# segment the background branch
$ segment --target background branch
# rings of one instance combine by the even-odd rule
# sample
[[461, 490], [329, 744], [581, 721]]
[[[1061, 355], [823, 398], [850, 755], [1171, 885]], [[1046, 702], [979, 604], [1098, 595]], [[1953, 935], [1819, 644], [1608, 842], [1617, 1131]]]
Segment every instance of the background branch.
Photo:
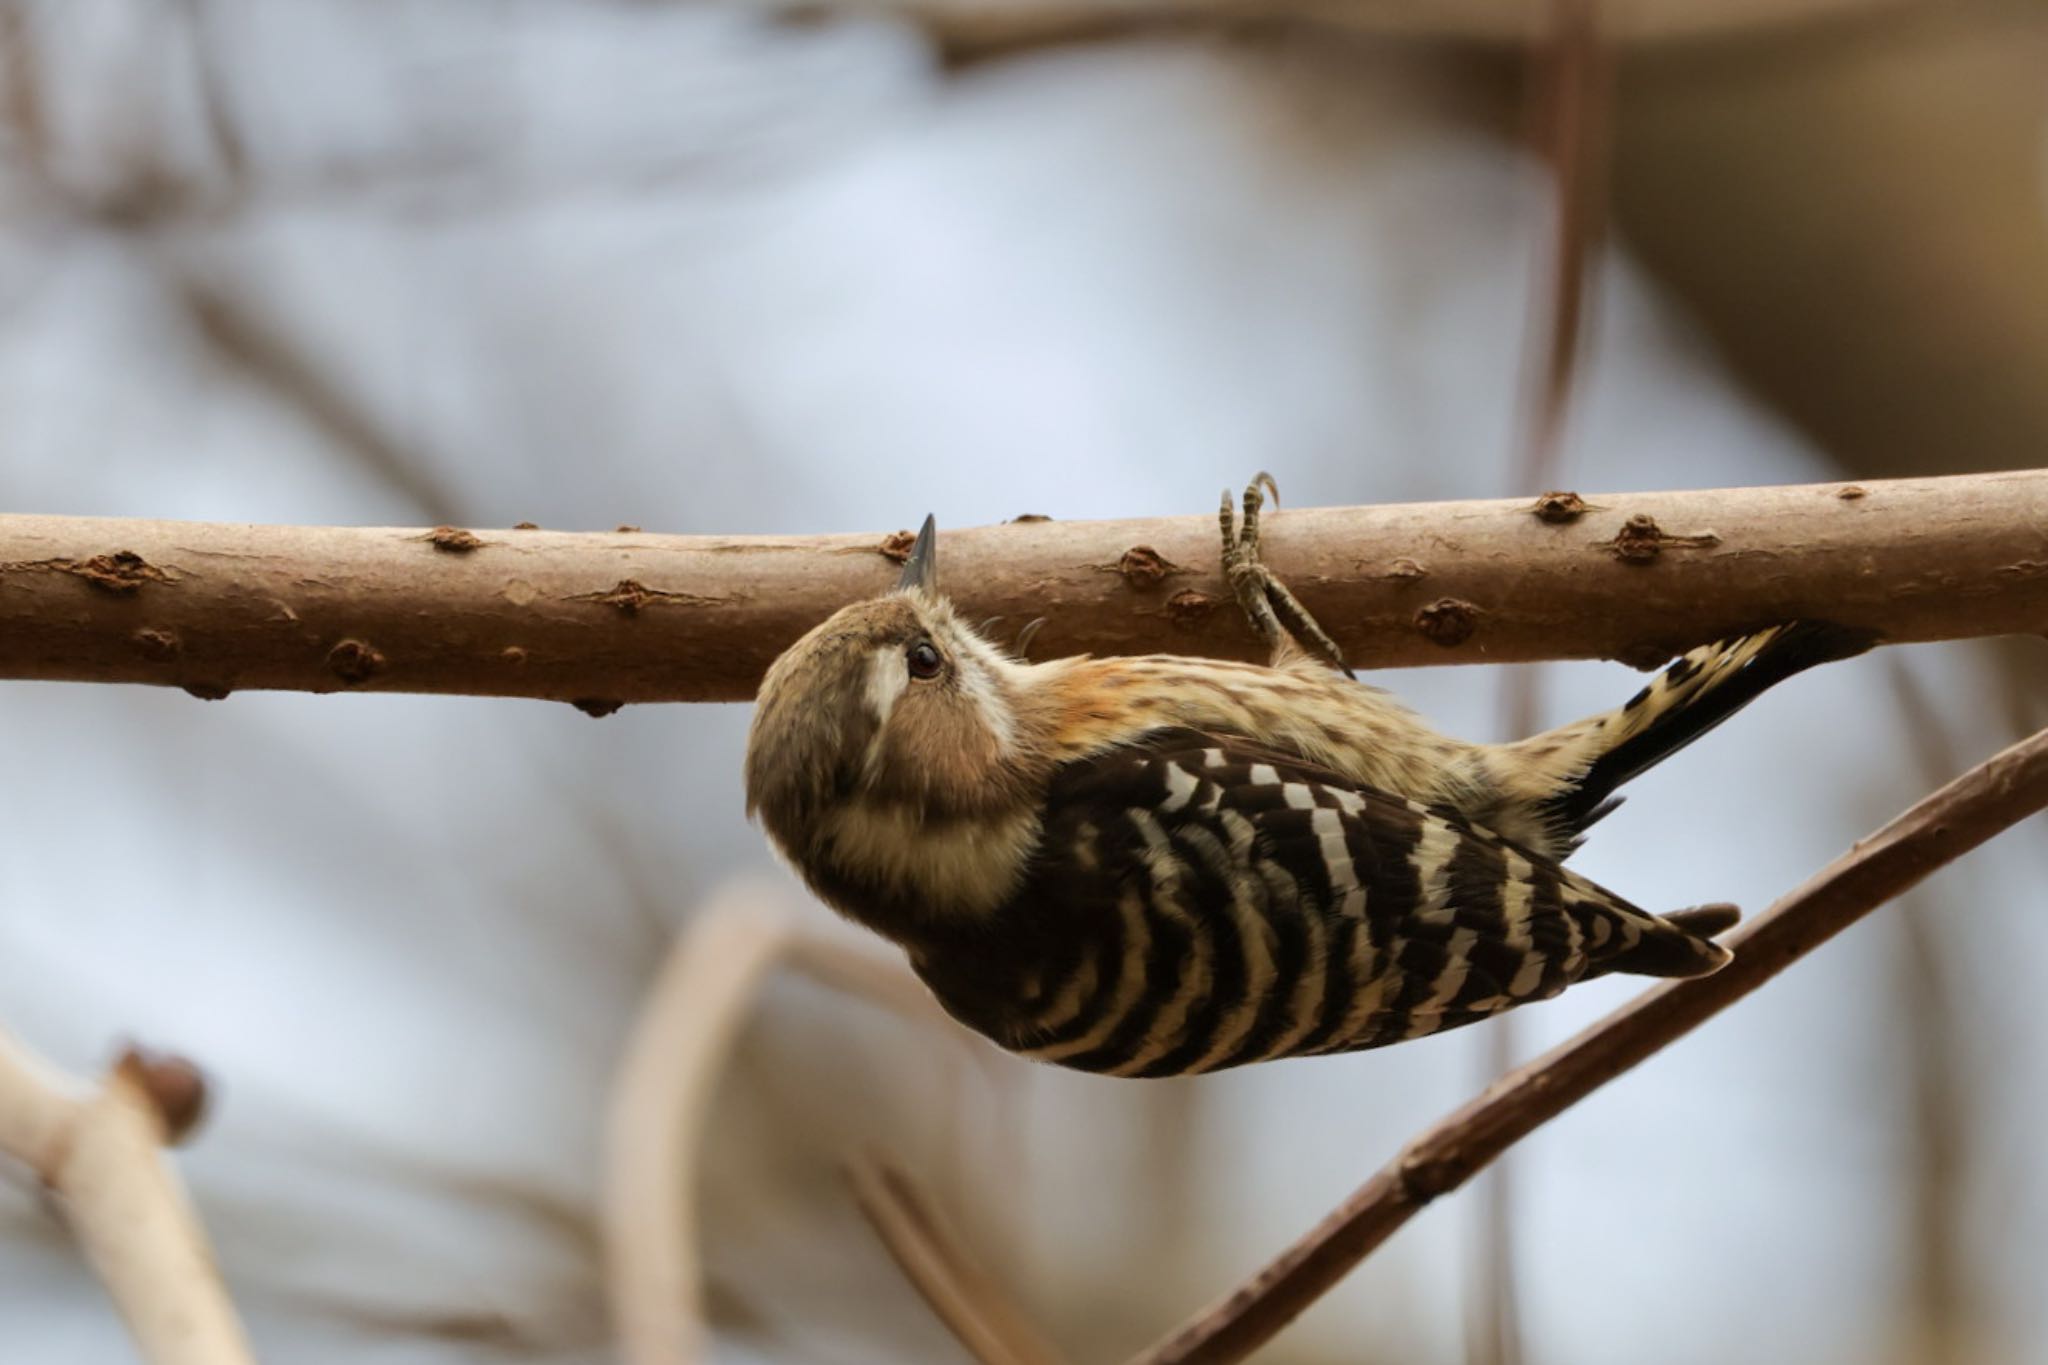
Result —
[[97, 1090], [86, 1092], [0, 1033], [0, 1151], [25, 1163], [60, 1198], [71, 1230], [110, 1294], [144, 1360], [153, 1365], [244, 1365], [253, 1359], [219, 1277], [201, 1227], [160, 1149], [181, 1137], [197, 1119], [203, 1091], [197, 1071], [178, 1059], [151, 1057], [132, 1049], [122, 1056]]
[[[1522, 367], [1524, 410], [1518, 426], [1515, 470], [1507, 491], [1528, 496], [1563, 486], [1564, 439], [1599, 293], [1598, 252], [1604, 238], [1610, 147], [1607, 135], [1615, 64], [1598, 0], [1545, 0], [1524, 69], [1531, 146], [1549, 166], [1552, 181], [1549, 228], [1540, 240]], [[1525, 1353], [1514, 1235], [1514, 1162], [1499, 1161], [1478, 1191], [1478, 1238], [1467, 1313], [1467, 1365], [1520, 1365]], [[1511, 741], [1540, 731], [1544, 669], [1533, 664], [1499, 671], [1499, 740]], [[1518, 1056], [1522, 1019], [1510, 1011], [1483, 1029], [1483, 1085], [1511, 1070]]]
[[[1398, 0], [1114, 0], [835, 0], [826, 10], [895, 12], [916, 19], [957, 60], [1159, 30], [1211, 27], [1235, 29], [1307, 24], [1332, 35], [1388, 36], [1506, 45], [1524, 36], [1530, 21], [1527, 0], [1462, 0], [1454, 4], [1419, 4]], [[1608, 0], [1618, 36], [1634, 45], [1649, 46], [1729, 37], [1774, 27], [1825, 24], [1873, 7], [1867, 0], [1721, 0], [1717, 3], [1645, 3], [1641, 0]], [[769, 9], [794, 9], [793, 0], [763, 1]]]
[[1713, 976], [1654, 987], [1584, 1032], [1521, 1068], [1411, 1142], [1313, 1230], [1231, 1295], [1134, 1359], [1130, 1365], [1214, 1365], [1241, 1360], [1283, 1328], [1431, 1201], [1463, 1184], [1508, 1147], [1598, 1088], [1744, 997], [1858, 919], [2001, 831], [2048, 806], [2048, 731], [2042, 731], [1990, 759], [1919, 802], [1727, 939], [1736, 959]]
[[685, 1365], [708, 1358], [696, 1188], [713, 1100], [736, 1038], [771, 970], [783, 965], [913, 1020], [958, 1030], [903, 964], [802, 927], [780, 910], [781, 894], [767, 884], [740, 882], [723, 890], [695, 915], [675, 943], [637, 1020], [616, 1080], [608, 1127], [604, 1213], [608, 1292], [624, 1359], [631, 1365]]
[[1063, 1358], [1003, 1288], [972, 1260], [907, 1173], [879, 1158], [867, 1157], [850, 1162], [848, 1173], [859, 1208], [907, 1278], [971, 1356], [982, 1365], [1060, 1365]]
[[[836, 607], [890, 587], [905, 537], [723, 537], [244, 526], [94, 518], [0, 516], [0, 678], [175, 684], [212, 698], [240, 688], [438, 692], [573, 700], [600, 714], [622, 702], [745, 700], [777, 652]], [[1878, 629], [1895, 642], [2048, 631], [2048, 469], [1889, 482], [1285, 511], [1268, 520], [1268, 557], [1355, 660], [1366, 667], [1596, 656], [1649, 666], [1688, 646], [1774, 620], [1815, 616]], [[1158, 650], [1248, 658], [1258, 649], [1215, 573], [1214, 517], [1184, 517], [977, 527], [944, 535], [944, 583], [971, 619], [1047, 617], [1037, 654]]]

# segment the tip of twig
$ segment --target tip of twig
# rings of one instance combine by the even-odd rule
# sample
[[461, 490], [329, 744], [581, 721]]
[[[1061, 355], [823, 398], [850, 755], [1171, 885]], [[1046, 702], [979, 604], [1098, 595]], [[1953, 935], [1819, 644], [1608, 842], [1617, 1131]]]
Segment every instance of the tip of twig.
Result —
[[125, 1048], [113, 1067], [115, 1075], [133, 1085], [155, 1111], [162, 1126], [165, 1144], [176, 1145], [192, 1134], [205, 1115], [209, 1089], [203, 1072], [190, 1060], [174, 1054], [158, 1052], [132, 1044]]

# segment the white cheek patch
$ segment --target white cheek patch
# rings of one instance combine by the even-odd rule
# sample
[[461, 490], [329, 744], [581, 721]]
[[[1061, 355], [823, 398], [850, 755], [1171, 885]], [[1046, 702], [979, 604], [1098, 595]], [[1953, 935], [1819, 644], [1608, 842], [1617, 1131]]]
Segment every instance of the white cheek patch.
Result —
[[979, 717], [994, 737], [1000, 752], [1009, 753], [1015, 745], [1015, 726], [998, 672], [1006, 661], [977, 639], [956, 639], [952, 641], [956, 675], [961, 694], [973, 704]]
[[908, 681], [907, 663], [902, 652], [893, 647], [882, 647], [871, 655], [864, 694], [868, 707], [878, 722], [886, 723]]

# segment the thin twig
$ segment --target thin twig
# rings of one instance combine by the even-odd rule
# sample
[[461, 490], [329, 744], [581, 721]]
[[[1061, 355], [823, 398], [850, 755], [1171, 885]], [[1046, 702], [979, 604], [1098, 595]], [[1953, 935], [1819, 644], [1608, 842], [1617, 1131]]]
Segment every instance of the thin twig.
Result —
[[[250, 526], [0, 514], [0, 678], [159, 683], [214, 697], [239, 688], [432, 692], [562, 699], [604, 715], [623, 702], [746, 699], [778, 652], [842, 604], [890, 590], [899, 574], [900, 544], [886, 536], [734, 537]], [[2048, 469], [1902, 481], [1553, 499], [1286, 510], [1268, 518], [1265, 555], [1356, 662], [1373, 666], [1607, 656], [1649, 666], [1680, 649], [1778, 620], [1815, 617], [1873, 629], [1895, 642], [2048, 631]], [[968, 619], [1047, 617], [1038, 655], [1158, 651], [1252, 658], [1260, 649], [1220, 578], [1213, 516], [1117, 522], [1027, 522], [941, 533], [942, 580]]]
[[1001, 1286], [978, 1266], [940, 1220], [927, 1199], [904, 1171], [873, 1157], [850, 1162], [848, 1174], [858, 1206], [904, 1274], [965, 1349], [982, 1365], [1058, 1365], [1064, 1358], [1039, 1332]]
[[[1909, 1097], [1914, 1144], [1909, 1199], [1903, 1200], [1901, 1238], [1911, 1265], [1910, 1291], [1897, 1306], [1910, 1359], [1938, 1359], [1949, 1365], [1966, 1365], [1981, 1353], [1972, 1328], [1983, 1316], [1974, 1310], [1961, 1196], [1970, 1161], [1972, 1099], [1968, 1041], [1948, 977], [1955, 964], [1934, 905], [1923, 892], [1903, 897], [1898, 911], [1902, 937], [1899, 1006], [1895, 1014]], [[1925, 780], [1933, 783], [1962, 763], [1939, 709], [1903, 661], [1892, 657], [1887, 675], [1900, 712], [1898, 730]]]
[[[1297, 28], [1324, 40], [1356, 35], [1379, 41], [1401, 38], [1444, 44], [1465, 43], [1484, 49], [1515, 43], [1526, 25], [1525, 6], [1511, 3], [1449, 4], [1405, 0], [1359, 3], [1355, 0], [866, 0], [860, 6], [841, 0], [828, 8], [865, 12], [876, 8], [917, 22], [953, 61], [981, 60], [1035, 49], [1166, 31], [1282, 32]], [[1821, 22], [1858, 9], [1835, 0], [1772, 0], [1768, 3], [1632, 5], [1616, 40], [1638, 47], [1766, 33], [1777, 27]], [[781, 0], [781, 7], [800, 11], [796, 0]]]
[[616, 1078], [608, 1125], [604, 1225], [610, 1299], [623, 1357], [631, 1365], [686, 1365], [706, 1358], [708, 1342], [703, 1313], [696, 1184], [711, 1097], [758, 985], [785, 946], [792, 931], [787, 919], [768, 908], [767, 893], [739, 886], [724, 892], [692, 920], [677, 940], [643, 1007]]
[[722, 890], [694, 917], [676, 941], [639, 1015], [617, 1074], [608, 1124], [604, 1204], [608, 1291], [622, 1352], [629, 1365], [687, 1365], [707, 1358], [697, 1183], [714, 1094], [735, 1041], [769, 972], [782, 965], [907, 1017], [956, 1029], [902, 965], [803, 927], [783, 912], [784, 894], [766, 883], [738, 882]]
[[144, 1360], [153, 1365], [244, 1365], [252, 1360], [243, 1332], [220, 1280], [205, 1235], [161, 1149], [184, 1134], [196, 1117], [201, 1092], [196, 1071], [178, 1060], [152, 1057], [131, 1049], [119, 1060], [97, 1090], [85, 1091], [0, 1032], [0, 1151], [27, 1164], [61, 1200], [72, 1232], [112, 1297]]
[[1213, 1365], [1241, 1360], [1281, 1330], [1427, 1204], [1459, 1186], [1515, 1142], [1595, 1090], [1743, 998], [1844, 928], [2000, 832], [2048, 805], [2048, 729], [1993, 757], [1917, 803], [1728, 939], [1735, 960], [1713, 976], [1655, 987], [1571, 1040], [1527, 1064], [1414, 1140], [1313, 1230], [1237, 1290], [1131, 1361], [1131, 1365]]
[[1537, 142], [1552, 171], [1553, 215], [1544, 254], [1548, 267], [1539, 273], [1540, 303], [1531, 313], [1539, 340], [1530, 348], [1537, 362], [1526, 367], [1531, 411], [1520, 453], [1518, 490], [1534, 493], [1556, 486], [1551, 479], [1596, 295], [1593, 263], [1604, 234], [1609, 152], [1607, 130], [1611, 99], [1613, 65], [1596, 0], [1549, 0], [1541, 49], [1543, 78], [1536, 104]]

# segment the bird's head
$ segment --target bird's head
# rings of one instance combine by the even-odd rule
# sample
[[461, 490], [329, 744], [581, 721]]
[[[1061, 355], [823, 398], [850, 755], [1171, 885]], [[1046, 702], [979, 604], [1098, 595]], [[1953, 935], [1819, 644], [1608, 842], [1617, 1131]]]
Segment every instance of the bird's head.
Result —
[[1027, 765], [1018, 763], [1019, 692], [1027, 669], [959, 620], [939, 589], [935, 524], [928, 516], [892, 593], [844, 607], [789, 647], [771, 666], [759, 691], [746, 754], [746, 805], [786, 855], [816, 882], [822, 861], [881, 873], [897, 861], [930, 856], [930, 842], [955, 829], [969, 842], [972, 828], [1007, 818], [1029, 801]]

